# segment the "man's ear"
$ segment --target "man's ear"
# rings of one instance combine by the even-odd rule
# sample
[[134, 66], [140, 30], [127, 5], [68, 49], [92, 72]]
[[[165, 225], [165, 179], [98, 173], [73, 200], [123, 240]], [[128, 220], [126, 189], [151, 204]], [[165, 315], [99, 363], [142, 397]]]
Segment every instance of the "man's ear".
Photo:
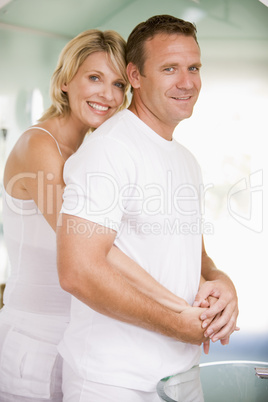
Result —
[[140, 73], [137, 66], [134, 64], [130, 62], [127, 66], [127, 72], [128, 78], [130, 83], [133, 88], [139, 88], [140, 86]]

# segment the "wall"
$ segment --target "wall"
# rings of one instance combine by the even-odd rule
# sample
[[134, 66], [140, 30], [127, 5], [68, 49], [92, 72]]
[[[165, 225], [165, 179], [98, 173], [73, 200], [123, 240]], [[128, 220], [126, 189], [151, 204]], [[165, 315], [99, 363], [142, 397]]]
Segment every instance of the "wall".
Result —
[[60, 38], [40, 35], [30, 31], [8, 30], [0, 29], [0, 103], [0, 125], [5, 124], [8, 128], [7, 151], [8, 151], [20, 133], [31, 124], [30, 117], [29, 102], [32, 90], [37, 87], [41, 90], [44, 98], [44, 103], [46, 107], [49, 105], [49, 80], [56, 64], [59, 53], [67, 40]]

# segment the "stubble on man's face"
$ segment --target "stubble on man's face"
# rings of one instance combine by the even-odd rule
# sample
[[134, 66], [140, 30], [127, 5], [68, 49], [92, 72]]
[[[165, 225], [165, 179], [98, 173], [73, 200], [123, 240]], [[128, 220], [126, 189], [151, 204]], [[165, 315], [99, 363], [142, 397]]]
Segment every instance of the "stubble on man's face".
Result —
[[200, 50], [197, 44], [193, 37], [182, 35], [177, 35], [157, 34], [156, 36], [145, 43], [145, 59], [143, 73], [140, 77], [139, 100], [141, 104], [144, 115], [143, 120], [152, 128], [161, 135], [169, 137], [179, 122], [191, 116], [201, 88], [200, 69], [201, 65], [200, 56]]

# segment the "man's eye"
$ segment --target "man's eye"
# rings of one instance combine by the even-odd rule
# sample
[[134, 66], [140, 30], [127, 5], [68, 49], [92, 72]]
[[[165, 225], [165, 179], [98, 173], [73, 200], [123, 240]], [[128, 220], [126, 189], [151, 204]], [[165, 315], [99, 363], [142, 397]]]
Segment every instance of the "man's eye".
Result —
[[168, 67], [164, 69], [164, 71], [171, 72], [173, 72], [175, 70], [174, 67]]
[[190, 66], [189, 71], [193, 71], [194, 72], [199, 71], [199, 68], [197, 67], [191, 67]]

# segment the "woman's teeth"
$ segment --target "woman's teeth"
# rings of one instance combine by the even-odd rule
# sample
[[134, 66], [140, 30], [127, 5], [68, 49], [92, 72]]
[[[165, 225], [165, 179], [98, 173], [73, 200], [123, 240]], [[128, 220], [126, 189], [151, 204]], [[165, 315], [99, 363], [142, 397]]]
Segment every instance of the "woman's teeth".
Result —
[[89, 105], [90, 106], [94, 109], [101, 111], [106, 111], [110, 108], [107, 106], [102, 106], [96, 103], [87, 102]]

